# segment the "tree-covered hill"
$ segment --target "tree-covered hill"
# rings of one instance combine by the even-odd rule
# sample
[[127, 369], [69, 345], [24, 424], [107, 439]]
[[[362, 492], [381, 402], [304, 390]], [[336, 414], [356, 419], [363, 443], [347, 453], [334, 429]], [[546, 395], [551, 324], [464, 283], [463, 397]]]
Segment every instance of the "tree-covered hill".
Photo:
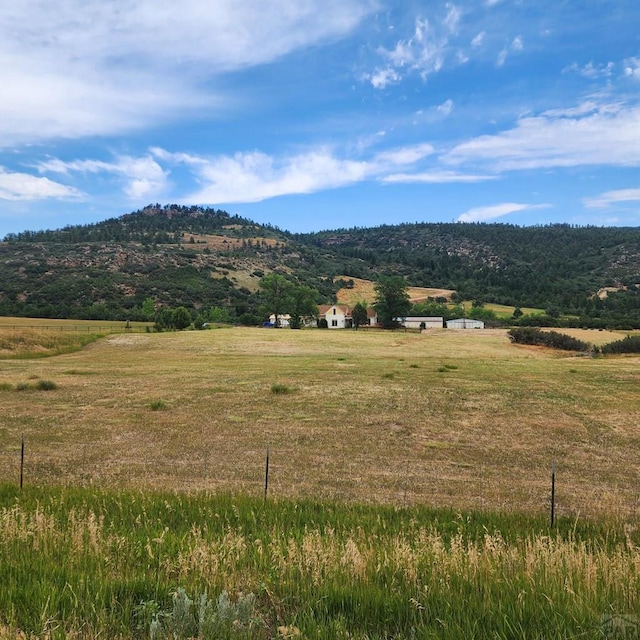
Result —
[[[311, 234], [293, 234], [218, 210], [196, 207], [150, 205], [139, 211], [93, 224], [72, 226], [50, 231], [28, 231], [7, 236], [0, 245], [0, 314], [54, 317], [80, 317], [114, 319], [143, 319], [148, 316], [149, 299], [156, 309], [168, 306], [185, 306], [195, 314], [201, 308], [224, 307], [232, 319], [258, 323], [258, 286], [261, 276], [276, 270], [320, 291], [320, 301], [332, 301], [337, 290], [334, 278], [341, 276], [375, 280], [382, 275], [402, 275], [410, 285], [456, 290], [458, 298], [526, 307], [550, 308], [588, 320], [640, 326], [640, 229], [559, 226], [523, 227], [503, 224], [409, 224], [362, 229], [344, 229]], [[597, 293], [609, 288], [607, 297]]]

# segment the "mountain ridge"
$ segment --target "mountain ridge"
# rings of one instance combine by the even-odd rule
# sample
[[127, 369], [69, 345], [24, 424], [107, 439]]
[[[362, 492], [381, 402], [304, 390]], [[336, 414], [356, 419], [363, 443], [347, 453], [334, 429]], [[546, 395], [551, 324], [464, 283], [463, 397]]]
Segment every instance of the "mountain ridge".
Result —
[[[608, 318], [623, 317], [640, 320], [640, 229], [633, 227], [577, 227], [564, 224], [530, 227], [501, 224], [455, 223], [420, 223], [332, 230], [303, 234], [296, 234], [216, 209], [155, 204], [122, 216], [87, 225], [68, 226], [62, 229], [8, 234], [0, 245], [0, 314], [49, 317], [94, 317], [98, 319], [141, 319], [142, 303], [150, 298], [157, 307], [182, 305], [195, 313], [204, 307], [219, 306], [227, 308], [235, 320], [250, 323], [259, 322], [259, 278], [275, 270], [319, 290], [319, 302], [335, 302], [338, 289], [350, 278], [374, 280], [384, 275], [401, 275], [410, 286], [454, 290], [459, 301], [463, 299], [525, 307], [552, 308], [577, 316]], [[610, 290], [606, 299], [596, 296], [603, 288]]]

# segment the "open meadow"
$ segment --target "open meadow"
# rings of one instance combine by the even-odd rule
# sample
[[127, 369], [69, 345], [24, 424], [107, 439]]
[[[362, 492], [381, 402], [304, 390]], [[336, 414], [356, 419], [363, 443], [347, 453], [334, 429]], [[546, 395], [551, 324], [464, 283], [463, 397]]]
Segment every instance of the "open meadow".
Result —
[[[536, 512], [547, 508], [551, 464], [558, 465], [558, 510], [564, 514], [635, 513], [638, 503], [637, 455], [640, 437], [639, 359], [635, 357], [593, 358], [510, 344], [505, 331], [433, 331], [422, 333], [231, 328], [199, 332], [109, 335], [75, 352], [50, 358], [3, 360], [0, 366], [0, 397], [4, 408], [0, 430], [0, 478], [16, 480], [21, 433], [26, 439], [25, 482], [34, 484], [94, 485], [139, 488], [223, 491], [261, 495], [266, 446], [271, 450], [270, 491], [274, 497], [311, 497], [401, 505], [424, 504], [457, 508], [482, 507]], [[38, 390], [37, 383], [44, 380], [55, 384], [54, 390]], [[604, 332], [592, 332], [602, 342]]]
[[[239, 638], [600, 638], [616, 626], [637, 632], [640, 585], [638, 452], [640, 436], [639, 357], [593, 357], [511, 344], [504, 330], [401, 332], [227, 328], [200, 332], [111, 334], [74, 351], [46, 358], [0, 359], [0, 584], [0, 637], [94, 638], [192, 637]], [[549, 529], [550, 473], [556, 463], [556, 529]], [[183, 616], [187, 594], [193, 601], [206, 590], [211, 602], [200, 603], [201, 630], [195, 613]], [[24, 491], [18, 490], [21, 434], [25, 436]], [[269, 496], [263, 505], [266, 445], [270, 449]], [[612, 341], [623, 336], [595, 331], [593, 341]], [[236, 621], [224, 627], [222, 609]], [[232, 601], [218, 599], [225, 590]]]

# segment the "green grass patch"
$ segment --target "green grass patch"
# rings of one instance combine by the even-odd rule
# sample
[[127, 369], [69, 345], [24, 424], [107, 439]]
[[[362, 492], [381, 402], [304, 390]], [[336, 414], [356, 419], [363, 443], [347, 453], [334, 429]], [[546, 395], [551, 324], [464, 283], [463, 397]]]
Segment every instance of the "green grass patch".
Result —
[[13, 386], [11, 383], [3, 382], [4, 383], [0, 383], [0, 391], [9, 391], [13, 390]]
[[[402, 508], [297, 500], [267, 501], [240, 496], [60, 488], [0, 486], [0, 610], [7, 637], [70, 637], [115, 637], [126, 639], [153, 637], [152, 621], [157, 618], [156, 637], [188, 638], [198, 636], [197, 620], [204, 611], [213, 628], [225, 607], [239, 623], [234, 630], [227, 628], [200, 634], [204, 638], [276, 638], [280, 637], [329, 638], [512, 638], [534, 639], [600, 638], [603, 614], [630, 614], [640, 609], [640, 577], [637, 572], [640, 532], [615, 521], [560, 518], [552, 531], [545, 517], [509, 513], [447, 510], [424, 507]], [[237, 608], [248, 598], [247, 618]], [[199, 612], [196, 595], [206, 593]]]
[[164, 411], [168, 409], [168, 407], [167, 403], [163, 400], [155, 400], [151, 402], [150, 402], [149, 406], [152, 411]]

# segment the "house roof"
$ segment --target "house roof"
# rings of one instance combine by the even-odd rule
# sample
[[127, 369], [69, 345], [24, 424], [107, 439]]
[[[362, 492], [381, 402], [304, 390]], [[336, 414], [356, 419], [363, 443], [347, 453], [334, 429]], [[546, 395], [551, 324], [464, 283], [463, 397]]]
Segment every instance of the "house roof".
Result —
[[[319, 305], [318, 308], [320, 316], [326, 315], [329, 311], [331, 309], [335, 308], [345, 315], [345, 317], [350, 318], [352, 314], [352, 309], [349, 305], [336, 304], [334, 305]], [[372, 307], [367, 307], [367, 317], [371, 319], [377, 317], [376, 310]]]

